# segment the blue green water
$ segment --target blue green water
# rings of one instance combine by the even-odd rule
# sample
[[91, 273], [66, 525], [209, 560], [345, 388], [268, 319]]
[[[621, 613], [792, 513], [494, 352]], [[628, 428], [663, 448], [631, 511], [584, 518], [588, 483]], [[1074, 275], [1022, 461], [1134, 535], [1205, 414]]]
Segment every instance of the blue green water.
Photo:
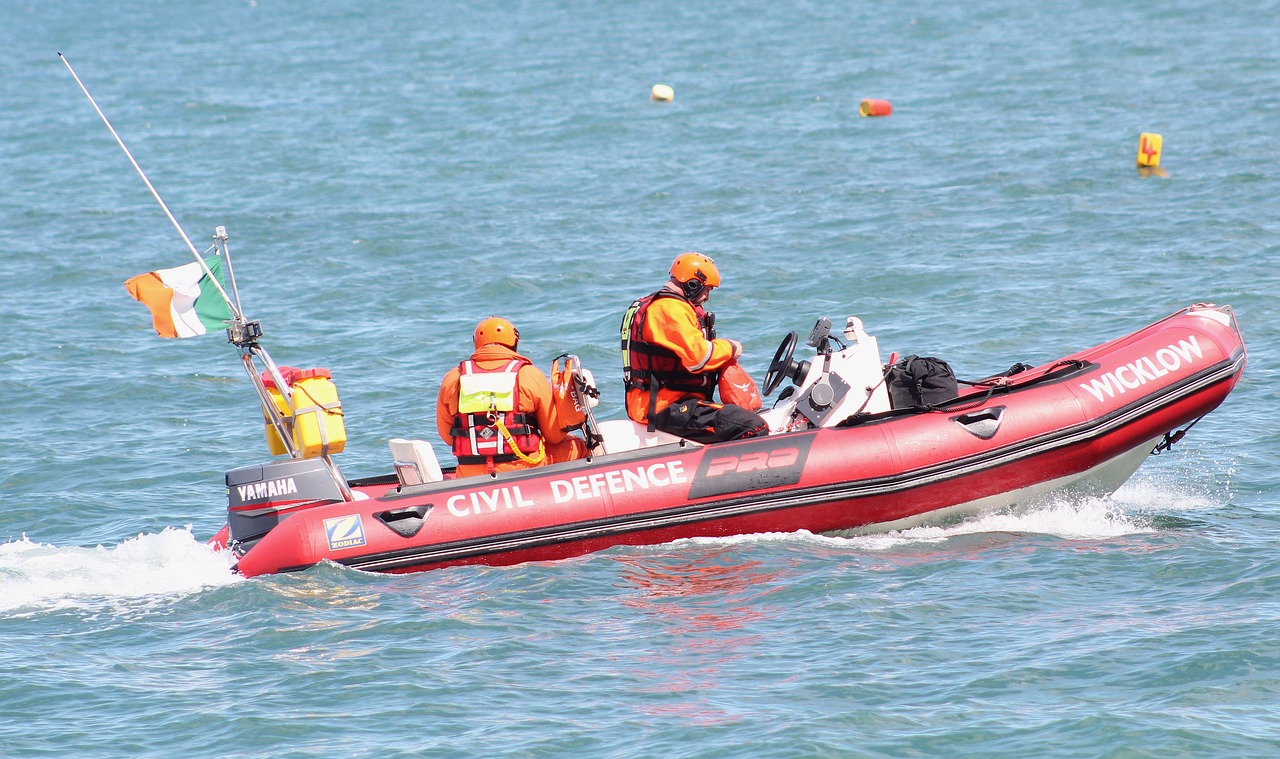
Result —
[[[1270, 756], [1280, 751], [1280, 494], [1275, 294], [1280, 260], [1280, 5], [1274, 2], [746, 2], [381, 2], [3, 0], [0, 68], [0, 756], [599, 756], [603, 757]], [[1115, 496], [853, 540], [788, 533], [612, 550], [570, 561], [384, 577], [327, 566], [287, 576], [240, 580], [203, 543], [225, 520], [222, 472], [266, 458], [259, 410], [232, 350], [220, 337], [160, 341], [122, 281], [191, 257], [56, 55], [65, 53], [184, 228], [202, 249], [217, 224], [228, 228], [243, 300], [277, 362], [332, 370], [352, 437], [339, 462], [350, 477], [389, 472], [389, 437], [432, 438], [435, 389], [481, 317], [500, 312], [518, 323], [524, 350], [542, 362], [571, 349], [603, 380], [602, 415], [621, 415], [615, 327], [629, 300], [656, 288], [673, 256], [691, 248], [713, 255], [725, 277], [712, 302], [722, 335], [742, 339], [757, 379], [784, 332], [857, 313], [888, 351], [942, 356], [965, 378], [1054, 358], [1131, 331], [1195, 301], [1234, 306], [1251, 358], [1239, 388], [1170, 453], [1153, 458]], [[1134, 166], [1141, 131], [1164, 135], [1163, 176], [1140, 177]], [[857, 105], [868, 96], [893, 101], [892, 117], [860, 119]], [[653, 83], [672, 85], [674, 102], [650, 102]]]

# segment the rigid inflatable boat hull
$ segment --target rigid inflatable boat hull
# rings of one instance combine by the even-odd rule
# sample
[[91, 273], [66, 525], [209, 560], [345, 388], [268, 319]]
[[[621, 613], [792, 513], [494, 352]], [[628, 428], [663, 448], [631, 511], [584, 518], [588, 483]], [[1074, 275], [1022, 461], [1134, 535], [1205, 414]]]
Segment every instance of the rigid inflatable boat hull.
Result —
[[873, 532], [931, 523], [969, 513], [1062, 496], [1105, 496], [1121, 485], [1165, 435], [1196, 420], [1220, 404], [1237, 382], [1246, 362], [1244, 346], [1229, 310], [1194, 306], [1125, 337], [970, 390], [938, 410], [917, 414], [888, 413], [847, 420], [848, 426], [823, 427], [710, 445], [671, 444], [512, 473], [403, 487], [392, 477], [352, 483], [356, 499], [337, 503], [302, 503], [292, 506], [266, 534], [232, 545], [245, 576], [301, 569], [325, 560], [368, 571], [405, 572], [469, 564], [500, 565], [567, 558], [619, 545], [654, 544], [684, 538], [805, 530], [815, 533]]

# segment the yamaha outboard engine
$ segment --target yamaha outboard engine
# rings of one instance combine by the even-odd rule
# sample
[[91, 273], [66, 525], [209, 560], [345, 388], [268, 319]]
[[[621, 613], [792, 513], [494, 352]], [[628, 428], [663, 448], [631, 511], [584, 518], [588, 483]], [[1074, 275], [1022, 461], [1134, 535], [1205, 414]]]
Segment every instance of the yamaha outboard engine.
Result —
[[321, 458], [282, 461], [239, 468], [226, 473], [228, 509], [229, 545], [236, 545], [258, 540], [293, 512], [325, 503], [338, 502], [345, 500], [331, 471]]

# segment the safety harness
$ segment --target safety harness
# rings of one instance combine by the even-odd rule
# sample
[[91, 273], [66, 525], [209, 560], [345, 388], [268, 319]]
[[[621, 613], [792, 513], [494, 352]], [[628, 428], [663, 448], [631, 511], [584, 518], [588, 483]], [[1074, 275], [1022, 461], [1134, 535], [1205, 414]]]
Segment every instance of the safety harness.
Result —
[[494, 464], [519, 460], [535, 466], [545, 461], [545, 446], [534, 415], [516, 411], [515, 406], [519, 396], [519, 369], [532, 363], [526, 359], [516, 358], [495, 369], [485, 369], [469, 359], [459, 364], [459, 388], [458, 409], [450, 433], [453, 438], [453, 453], [461, 465], [486, 464], [490, 474], [495, 471]]

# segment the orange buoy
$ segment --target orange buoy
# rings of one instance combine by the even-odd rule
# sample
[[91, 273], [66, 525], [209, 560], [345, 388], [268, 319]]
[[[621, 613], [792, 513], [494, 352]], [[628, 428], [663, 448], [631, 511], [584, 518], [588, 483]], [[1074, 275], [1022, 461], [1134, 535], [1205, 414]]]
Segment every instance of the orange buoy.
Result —
[[1141, 132], [1137, 160], [1137, 167], [1159, 167], [1162, 148], [1162, 135], [1154, 133]]
[[889, 101], [880, 99], [865, 99], [861, 101], [859, 109], [860, 116], [865, 117], [872, 117], [887, 116], [892, 113], [892, 106]]

